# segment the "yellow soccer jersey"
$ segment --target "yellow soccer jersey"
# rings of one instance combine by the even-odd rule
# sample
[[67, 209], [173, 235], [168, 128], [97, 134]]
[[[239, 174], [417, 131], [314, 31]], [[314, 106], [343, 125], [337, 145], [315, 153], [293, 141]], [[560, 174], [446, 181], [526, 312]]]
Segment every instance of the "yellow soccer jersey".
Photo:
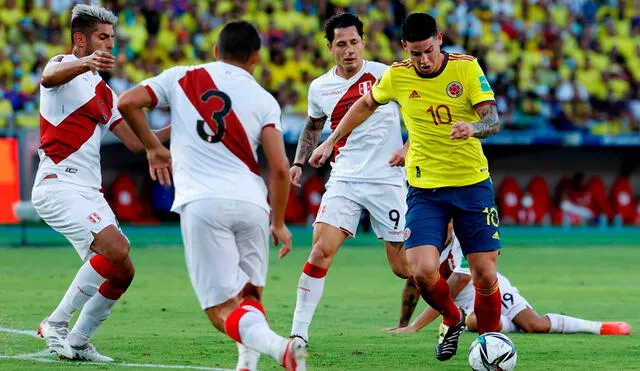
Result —
[[444, 53], [445, 59], [440, 70], [428, 75], [418, 74], [409, 60], [395, 63], [385, 71], [380, 79], [371, 90], [372, 97], [378, 104], [385, 104], [392, 100], [397, 101], [401, 108], [402, 115], [409, 134], [410, 145], [406, 161], [407, 177], [410, 185], [419, 188], [434, 188], [471, 185], [487, 179], [489, 175], [487, 160], [483, 152], [479, 139], [455, 140], [450, 139], [451, 126], [458, 121], [472, 123], [480, 120], [475, 109], [487, 104], [495, 104], [494, 94], [476, 58], [466, 55], [450, 53]]

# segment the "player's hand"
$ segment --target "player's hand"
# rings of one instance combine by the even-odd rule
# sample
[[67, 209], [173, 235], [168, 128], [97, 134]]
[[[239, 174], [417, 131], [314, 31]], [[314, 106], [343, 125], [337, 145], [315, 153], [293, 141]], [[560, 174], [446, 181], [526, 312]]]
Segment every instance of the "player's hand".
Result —
[[473, 136], [475, 132], [473, 127], [471, 124], [464, 122], [457, 122], [452, 125], [452, 129], [450, 135], [450, 140], [463, 139], [467, 139]]
[[383, 329], [383, 331], [391, 333], [414, 333], [418, 331], [413, 327], [409, 325], [410, 326], [403, 327], [399, 327], [387, 328]]
[[147, 151], [147, 156], [149, 164], [149, 169], [152, 180], [157, 181], [164, 186], [171, 186], [171, 155], [169, 150], [165, 146], [161, 146]]
[[395, 151], [394, 151], [388, 162], [390, 166], [395, 167], [401, 167], [405, 165], [405, 160], [407, 152], [407, 150], [403, 147], [399, 149]]
[[278, 226], [271, 224], [271, 234], [273, 239], [274, 245], [277, 247], [281, 241], [282, 242], [282, 246], [279, 251], [279, 258], [283, 258], [290, 252], [292, 245], [292, 237], [291, 233], [285, 224]]
[[308, 161], [311, 166], [316, 168], [320, 168], [326, 161], [330, 157], [333, 150], [332, 146], [327, 142], [325, 141], [316, 148], [313, 152], [311, 156]]
[[115, 57], [108, 52], [101, 50], [97, 50], [89, 56], [84, 57], [85, 59], [84, 64], [95, 74], [99, 72], [107, 72], [112, 70], [115, 66]]
[[298, 166], [292, 166], [289, 171], [290, 179], [291, 184], [292, 184], [297, 187], [301, 187], [300, 181], [302, 173], [302, 169]]

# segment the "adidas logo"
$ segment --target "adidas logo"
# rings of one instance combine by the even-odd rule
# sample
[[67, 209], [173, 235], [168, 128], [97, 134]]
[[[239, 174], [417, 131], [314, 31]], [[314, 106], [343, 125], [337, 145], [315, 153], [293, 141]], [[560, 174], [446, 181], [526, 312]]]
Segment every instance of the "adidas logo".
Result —
[[413, 90], [409, 96], [410, 100], [412, 98], [421, 98], [421, 95], [415, 90]]
[[500, 240], [500, 236], [498, 231], [496, 231], [492, 236], [493, 239]]

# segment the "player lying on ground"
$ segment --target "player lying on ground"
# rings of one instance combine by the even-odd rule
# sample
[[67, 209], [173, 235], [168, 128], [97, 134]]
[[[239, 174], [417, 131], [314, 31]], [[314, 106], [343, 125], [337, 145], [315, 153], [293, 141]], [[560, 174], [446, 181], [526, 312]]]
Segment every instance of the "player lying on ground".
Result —
[[[312, 248], [299, 280], [291, 334], [308, 340], [311, 321], [323, 294], [326, 274], [338, 250], [346, 239], [355, 236], [361, 214], [365, 208], [369, 211], [374, 232], [384, 243], [389, 264], [395, 275], [407, 281], [403, 293], [400, 326], [406, 326], [419, 298], [418, 290], [412, 280], [406, 280], [411, 275], [403, 246], [406, 208], [406, 188], [404, 184], [404, 154], [400, 126], [400, 117], [397, 105], [392, 103], [376, 110], [368, 120], [333, 147], [334, 156], [331, 162], [332, 169], [314, 226]], [[322, 129], [328, 121], [334, 129], [353, 103], [368, 92], [387, 67], [383, 64], [363, 59], [364, 44], [363, 35], [363, 23], [354, 14], [342, 13], [329, 18], [325, 26], [325, 35], [328, 41], [328, 47], [335, 60], [335, 67], [312, 82], [309, 89], [308, 121], [300, 136], [294, 163], [290, 170], [292, 184], [299, 186], [303, 164], [319, 143]]]
[[[114, 67], [115, 59], [110, 53], [114, 45], [114, 29], [117, 19], [111, 12], [101, 7], [81, 4], [74, 7], [71, 14], [72, 54], [54, 56], [43, 70], [40, 94], [40, 161], [32, 193], [32, 202], [39, 215], [47, 224], [67, 238], [84, 262], [56, 309], [40, 323], [38, 332], [45, 340], [48, 348], [61, 357], [80, 360], [110, 362], [112, 358], [99, 354], [89, 341], [100, 325], [110, 314], [113, 306], [130, 285], [134, 276], [134, 268], [129, 255], [129, 240], [122, 234], [114, 214], [101, 193], [100, 147], [101, 139], [110, 130], [132, 151], [140, 152], [145, 149], [116, 109], [118, 98], [97, 72], [110, 72]], [[72, 313], [83, 308], [71, 332], [68, 328]], [[157, 131], [158, 139], [163, 142], [168, 139], [170, 128]]]
[[[630, 335], [631, 327], [625, 322], [603, 322], [591, 321], [559, 314], [552, 313], [540, 316], [505, 276], [498, 273], [498, 277], [502, 299], [500, 332], [505, 333], [520, 331], [528, 333], [590, 333], [598, 335]], [[442, 271], [452, 271], [448, 281], [452, 296], [456, 304], [468, 313], [466, 324], [469, 331], [477, 331], [477, 320], [474, 311], [474, 294], [472, 279], [467, 262], [463, 255], [458, 240], [451, 231], [451, 241], [443, 253]], [[386, 330], [396, 333], [403, 333], [416, 332], [431, 323], [441, 315], [434, 308], [428, 307], [409, 326], [394, 328]]]

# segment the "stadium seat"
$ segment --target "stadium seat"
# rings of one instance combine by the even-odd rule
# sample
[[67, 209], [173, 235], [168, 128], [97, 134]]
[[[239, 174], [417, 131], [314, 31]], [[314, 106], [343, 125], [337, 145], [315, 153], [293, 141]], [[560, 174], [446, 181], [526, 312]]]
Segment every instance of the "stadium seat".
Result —
[[607, 216], [605, 217], [610, 221], [613, 216], [612, 208], [610, 203], [606, 194], [606, 186], [603, 180], [600, 176], [592, 176], [589, 180], [587, 184], [587, 189], [590, 193], [592, 198], [592, 205], [591, 209], [595, 213], [593, 214]]
[[516, 224], [518, 217], [518, 213], [520, 206], [521, 193], [520, 186], [515, 178], [511, 176], [506, 176], [498, 188], [496, 200], [500, 214], [502, 224]]
[[127, 174], [119, 174], [116, 178], [111, 186], [112, 204], [113, 211], [119, 221], [125, 221], [129, 222], [136, 221], [141, 217], [141, 209], [139, 201], [136, 196], [136, 186], [132, 177]]
[[316, 216], [318, 212], [320, 205], [322, 196], [324, 192], [324, 182], [323, 178], [317, 175], [312, 175], [314, 176], [309, 177], [302, 187], [302, 197], [306, 212], [307, 223], [312, 223]]
[[533, 204], [531, 207], [535, 215], [535, 224], [549, 224], [552, 204], [548, 187], [547, 182], [542, 176], [534, 176], [530, 181], [526, 189], [526, 190], [531, 196], [533, 200]]
[[626, 177], [619, 177], [613, 184], [611, 188], [610, 198], [614, 214], [618, 219], [619, 217], [624, 224], [632, 224], [635, 222], [637, 210], [636, 207], [636, 202], [632, 186], [628, 178]]

